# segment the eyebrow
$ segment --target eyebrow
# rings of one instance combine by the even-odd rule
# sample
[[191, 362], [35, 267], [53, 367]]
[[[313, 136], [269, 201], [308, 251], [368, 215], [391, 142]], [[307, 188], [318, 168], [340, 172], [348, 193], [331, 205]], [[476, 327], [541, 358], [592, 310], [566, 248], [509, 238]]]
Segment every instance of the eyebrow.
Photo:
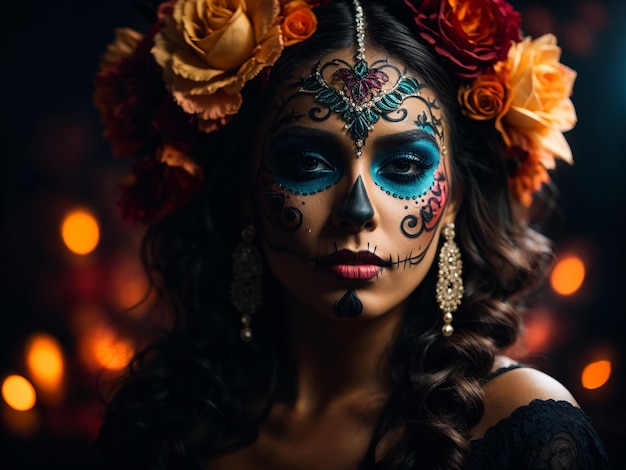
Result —
[[[334, 132], [312, 127], [292, 125], [284, 129], [272, 137], [267, 144], [267, 149], [271, 149], [272, 146], [284, 139], [294, 138], [299, 138], [306, 142], [316, 143], [326, 151], [336, 151], [341, 148], [344, 144], [339, 136]], [[399, 147], [405, 145], [409, 145], [416, 141], [425, 139], [439, 147], [437, 142], [433, 135], [421, 129], [412, 129], [407, 131], [393, 134], [389, 134], [378, 136], [372, 136], [373, 144], [375, 150], [387, 147]]]
[[413, 129], [401, 133], [389, 134], [373, 137], [373, 144], [375, 149], [378, 149], [386, 147], [395, 147], [410, 144], [418, 140], [426, 139], [438, 146], [437, 142], [433, 135], [421, 129]]
[[271, 137], [267, 146], [269, 148], [277, 142], [283, 139], [296, 137], [309, 142], [313, 142], [322, 146], [335, 149], [340, 148], [342, 145], [340, 138], [333, 132], [311, 127], [301, 126], [294, 126], [296, 125], [288, 127]]

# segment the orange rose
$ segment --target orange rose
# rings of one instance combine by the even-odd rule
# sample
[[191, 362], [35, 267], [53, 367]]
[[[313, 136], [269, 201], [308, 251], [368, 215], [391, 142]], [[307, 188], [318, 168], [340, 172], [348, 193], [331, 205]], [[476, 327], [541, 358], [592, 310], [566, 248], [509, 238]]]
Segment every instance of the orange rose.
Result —
[[563, 134], [574, 127], [577, 119], [574, 107], [570, 98], [576, 73], [559, 62], [561, 53], [554, 35], [547, 34], [533, 41], [527, 37], [522, 42], [515, 44], [510, 48], [507, 61], [496, 64], [496, 72], [508, 83], [510, 92], [505, 108], [496, 121], [496, 127], [501, 133], [507, 146], [511, 147], [516, 145], [529, 152], [536, 153], [545, 168], [551, 169], [555, 167], [554, 159], [559, 158], [569, 163], [573, 162], [571, 150]]
[[166, 18], [164, 28], [155, 38], [155, 45], [152, 51], [157, 62], [163, 69], [163, 77], [179, 105], [188, 113], [198, 115], [199, 119], [209, 123], [204, 129], [209, 131], [221, 126], [238, 111], [241, 104], [240, 90], [265, 67], [273, 65], [282, 52], [283, 46], [280, 28], [278, 24], [279, 0], [178, 0], [174, 5], [171, 17]]
[[475, 120], [486, 120], [494, 118], [500, 114], [504, 109], [506, 98], [506, 88], [500, 77], [492, 74], [488, 74], [479, 77], [469, 86], [459, 88], [459, 103], [461, 104], [463, 113]]
[[303, 41], [309, 38], [315, 32], [317, 25], [317, 19], [309, 4], [302, 0], [295, 0], [286, 4], [283, 9], [284, 21], [283, 19], [282, 28], [285, 41], [285, 46], [289, 46]]

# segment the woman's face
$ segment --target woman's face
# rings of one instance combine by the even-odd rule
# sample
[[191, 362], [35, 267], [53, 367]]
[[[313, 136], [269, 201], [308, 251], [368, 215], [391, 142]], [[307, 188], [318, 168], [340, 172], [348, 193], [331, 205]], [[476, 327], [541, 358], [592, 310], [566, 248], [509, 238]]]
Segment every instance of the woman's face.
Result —
[[343, 318], [364, 318], [381, 315], [402, 307], [409, 296], [422, 281], [433, 262], [442, 221], [452, 221], [454, 215], [448, 206], [450, 179], [449, 158], [445, 150], [445, 121], [437, 98], [421, 79], [394, 60], [385, 61], [381, 54], [370, 52], [369, 65], [356, 64], [349, 51], [326, 57], [299, 76], [305, 81], [279, 90], [262, 129], [254, 166], [256, 206], [263, 249], [269, 265], [281, 284], [285, 287], [288, 301], [322, 315]]

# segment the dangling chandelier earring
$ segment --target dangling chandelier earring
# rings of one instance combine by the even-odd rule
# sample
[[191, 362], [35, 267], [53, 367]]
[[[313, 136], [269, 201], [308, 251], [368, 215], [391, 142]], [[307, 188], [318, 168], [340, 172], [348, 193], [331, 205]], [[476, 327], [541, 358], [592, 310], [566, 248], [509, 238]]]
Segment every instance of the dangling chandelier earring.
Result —
[[455, 234], [455, 223], [447, 223], [443, 229], [443, 235], [445, 239], [439, 254], [438, 269], [438, 278], [436, 288], [436, 298], [440, 308], [443, 313], [443, 321], [442, 334], [446, 337], [450, 337], [454, 331], [452, 324], [453, 318], [452, 312], [456, 311], [461, 303], [464, 291], [462, 276], [462, 262], [459, 249], [454, 240]]
[[232, 259], [233, 263], [232, 269], [233, 277], [230, 287], [230, 296], [232, 305], [239, 314], [242, 325], [240, 332], [240, 337], [243, 342], [250, 342], [253, 338], [253, 333], [251, 328], [252, 316], [261, 304], [262, 300], [262, 261], [260, 252], [252, 243], [256, 235], [256, 231], [252, 225], [248, 225], [241, 232], [241, 241], [233, 253]]

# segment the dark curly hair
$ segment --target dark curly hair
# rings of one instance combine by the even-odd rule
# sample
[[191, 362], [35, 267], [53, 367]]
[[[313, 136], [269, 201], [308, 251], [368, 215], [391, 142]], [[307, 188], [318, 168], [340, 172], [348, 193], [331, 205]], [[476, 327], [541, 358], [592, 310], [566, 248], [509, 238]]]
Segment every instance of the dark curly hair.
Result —
[[[201, 468], [211, 456], [255, 441], [259, 427], [273, 403], [282, 372], [285, 343], [275, 296], [279, 289], [273, 276], [266, 276], [263, 306], [255, 317], [255, 341], [245, 344], [240, 341], [238, 316], [228, 304], [230, 256], [239, 232], [237, 200], [230, 195], [245, 191], [246, 181], [240, 174], [252, 151], [238, 135], [253, 125], [285, 78], [334, 50], [354, 47], [354, 14], [351, 0], [337, 0], [315, 9], [320, 25], [311, 39], [286, 49], [272, 69], [264, 94], [246, 88], [243, 109], [226, 128], [209, 136], [202, 156], [208, 177], [204, 192], [186, 206], [148, 228], [142, 247], [143, 260], [153, 285], [175, 317], [171, 328], [136, 356], [106, 409], [106, 414], [94, 452], [93, 468]], [[457, 241], [463, 255], [465, 295], [455, 319], [455, 335], [442, 338], [440, 313], [435, 301], [436, 263], [411, 298], [408, 312], [389, 352], [387, 366], [392, 391], [361, 465], [365, 469], [462, 469], [468, 463], [470, 430], [479, 422], [483, 412], [483, 381], [493, 365], [496, 351], [513, 343], [519, 333], [521, 302], [539, 285], [553, 256], [549, 241], [532, 228], [522, 208], [509, 196], [503, 147], [493, 123], [473, 121], [460, 113], [456, 92], [458, 85], [430, 49], [419, 43], [406, 21], [407, 15], [401, 1], [363, 1], [368, 48], [376, 48], [405, 63], [429, 85], [442, 103], [450, 139], [452, 198], [457, 204]]]

